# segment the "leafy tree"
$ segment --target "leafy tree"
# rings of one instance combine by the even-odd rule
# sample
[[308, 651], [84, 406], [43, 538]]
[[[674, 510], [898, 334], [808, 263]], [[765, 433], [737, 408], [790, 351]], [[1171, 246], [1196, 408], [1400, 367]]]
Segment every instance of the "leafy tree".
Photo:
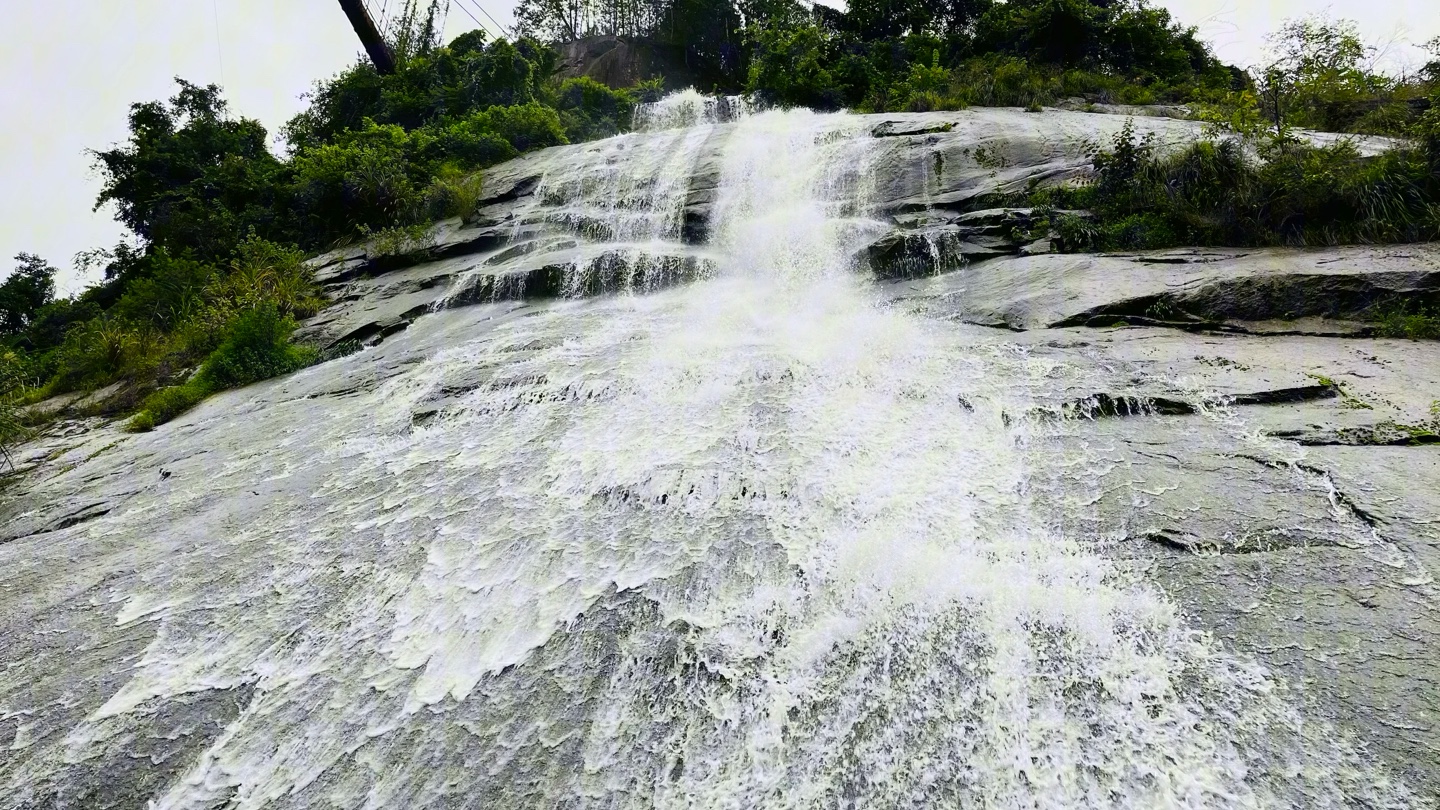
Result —
[[563, 82], [557, 93], [557, 107], [565, 124], [566, 136], [574, 142], [616, 134], [629, 126], [634, 109], [645, 90], [617, 91], [587, 77], [581, 77]]
[[178, 250], [192, 249], [203, 258], [226, 256], [249, 228], [259, 226], [264, 233], [284, 230], [276, 200], [283, 183], [283, 165], [266, 149], [267, 130], [254, 120], [229, 118], [218, 85], [201, 87], [177, 78], [180, 90], [168, 103], [150, 102], [131, 106], [129, 142], [109, 150], [92, 152], [104, 183], [95, 208], [114, 203], [117, 219], [150, 245]]
[[1104, 18], [1101, 7], [1086, 0], [1018, 0], [991, 7], [977, 22], [977, 45], [985, 49], [1020, 54], [1039, 62], [1063, 66], [1072, 66], [1098, 61]]
[[1434, 57], [1421, 70], [1421, 74], [1424, 80], [1440, 86], [1440, 36], [1425, 44], [1425, 49]]
[[55, 289], [54, 281], [55, 269], [39, 256], [27, 253], [20, 253], [15, 257], [18, 265], [0, 286], [0, 337], [17, 335], [33, 324], [46, 306], [53, 301]]
[[765, 28], [755, 33], [756, 49], [749, 71], [748, 90], [773, 103], [804, 106], [822, 109], [833, 109], [841, 105], [842, 100], [829, 66], [834, 60], [832, 39], [815, 24], [800, 26], [774, 26]]
[[1304, 126], [1337, 130], [1358, 117], [1352, 103], [1390, 89], [1391, 81], [1368, 68], [1376, 50], [1363, 42], [1353, 21], [1332, 19], [1316, 15], [1289, 21], [1268, 40], [1273, 55], [1262, 71], [1260, 79], [1261, 96], [1266, 117], [1274, 123], [1278, 133], [1290, 126]]
[[847, 29], [865, 40], [889, 39], [914, 34], [934, 34], [944, 36], [965, 35], [978, 19], [995, 5], [991, 0], [854, 0], [849, 3], [846, 18]]
[[299, 153], [293, 161], [296, 208], [304, 218], [307, 231], [339, 235], [361, 227], [380, 228], [409, 218], [418, 201], [420, 168], [414, 164], [412, 139], [403, 127], [394, 124], [382, 125], [367, 120], [365, 129], [344, 133], [337, 140]]

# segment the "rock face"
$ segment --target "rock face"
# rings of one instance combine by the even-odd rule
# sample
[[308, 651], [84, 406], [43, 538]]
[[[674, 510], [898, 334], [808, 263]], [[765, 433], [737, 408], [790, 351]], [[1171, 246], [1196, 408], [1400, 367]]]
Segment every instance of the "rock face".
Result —
[[[810, 772], [788, 774], [771, 798], [829, 782], [877, 807], [903, 805], [874, 780], [846, 782], [870, 747], [984, 766], [986, 720], [967, 704], [1018, 678], [1037, 692], [1070, 670], [999, 670], [983, 688], [977, 671], [993, 665], [984, 612], [929, 616], [925, 598], [1000, 560], [995, 582], [1045, 593], [1076, 559], [1136, 588], [1112, 602], [1103, 588], [1055, 598], [1123, 636], [1125, 605], [1162, 593], [1202, 662], [1236, 661], [1230, 690], [1174, 670], [1157, 676], [1210, 715], [1176, 715], [1177, 739], [1149, 726], [1149, 747], [1222, 738], [1185, 777], [1240, 785], [1235, 805], [1435, 807], [1440, 770], [1440, 353], [1434, 344], [1372, 338], [1372, 316], [1401, 299], [1440, 305], [1440, 245], [1063, 256], [1014, 239], [1029, 213], [992, 207], [993, 195], [1083, 174], [1088, 149], [1124, 126], [1118, 115], [982, 110], [855, 120], [871, 147], [833, 159], [864, 176], [866, 209], [827, 198], [795, 212], [737, 186], [736, 166], [766, 165], [765, 136], [802, 155], [836, 138], [819, 124], [757, 133], [724, 122], [539, 152], [489, 171], [477, 217], [438, 224], [429, 241], [389, 256], [360, 245], [312, 261], [334, 304], [303, 328], [309, 341], [367, 348], [291, 377], [220, 395], [156, 433], [133, 437], [100, 420], [67, 424], [16, 453], [21, 475], [0, 497], [0, 808], [306, 806], [407, 802], [416, 807], [554, 805], [584, 794], [653, 805], [715, 786], [728, 801], [752, 788], [722, 768], [735, 726], [761, 728]], [[765, 313], [779, 295], [804, 323], [812, 304], [794, 279], [751, 301], [743, 291], [760, 280], [724, 273], [725, 252], [742, 243], [775, 262], [792, 262], [824, 228], [868, 283], [863, 307], [796, 339]], [[924, 518], [958, 491], [976, 505], [943, 515], [988, 537], [1022, 529], [1052, 538], [1013, 558], [1008, 545], [916, 547], [896, 532], [876, 551], [858, 543], [821, 567], [787, 529], [818, 514], [842, 516], [818, 534], [848, 538]], [[973, 792], [965, 776], [932, 771], [978, 805], [1044, 797], [1049, 738], [1026, 738], [1037, 759], [1011, 794]], [[841, 574], [887, 590], [858, 592], [852, 612], [805, 625], [783, 594], [804, 593], [805, 612], [847, 597]], [[1065, 711], [1091, 711], [1123, 686], [1097, 677], [1068, 685]], [[1125, 697], [1134, 716], [1169, 722], [1174, 695], [1150, 685]], [[1137, 806], [1159, 806], [1159, 770], [1116, 783]], [[1174, 144], [1199, 133], [1194, 123], [1156, 116], [1135, 123]], [[764, 693], [765, 715], [745, 714], [779, 671], [821, 698]], [[905, 630], [846, 630], [890, 600]], [[1062, 633], [1036, 655], [1083, 669]], [[861, 707], [854, 727], [830, 737], [836, 704]], [[1299, 713], [1283, 723], [1245, 708], [1259, 700]], [[942, 745], [958, 728], [980, 741], [962, 757]], [[1174, 806], [1214, 806], [1218, 793], [1170, 794]], [[948, 458], [976, 453], [964, 476], [944, 477]], [[805, 741], [850, 752], [831, 768]], [[1046, 557], [1050, 543], [1083, 545], [1080, 557]], [[883, 671], [896, 687], [852, 693]], [[1092, 711], [1074, 734], [1115, 720]], [[861, 182], [839, 170], [824, 187]], [[903, 702], [941, 694], [944, 707]], [[753, 607], [754, 624], [726, 624]]]
[[696, 81], [693, 73], [667, 49], [642, 39], [606, 36], [584, 38], [561, 45], [561, 61], [559, 75], [565, 78], [587, 77], [615, 89], [630, 88], [642, 81], [658, 78], [664, 79], [667, 88], [678, 89], [693, 86]]

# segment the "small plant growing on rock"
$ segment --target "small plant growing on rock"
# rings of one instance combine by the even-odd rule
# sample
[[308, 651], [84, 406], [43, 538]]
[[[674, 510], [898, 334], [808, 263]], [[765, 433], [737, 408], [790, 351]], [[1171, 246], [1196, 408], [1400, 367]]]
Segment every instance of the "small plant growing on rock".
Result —
[[1440, 314], [1420, 309], [1413, 310], [1407, 305], [1402, 304], [1383, 313], [1376, 324], [1376, 336], [1387, 338], [1400, 338], [1412, 340], [1440, 340]]
[[362, 228], [362, 235], [372, 240], [374, 255], [380, 257], [399, 257], [420, 254], [434, 246], [434, 238], [431, 227], [427, 222], [413, 225], [392, 227], [376, 231]]

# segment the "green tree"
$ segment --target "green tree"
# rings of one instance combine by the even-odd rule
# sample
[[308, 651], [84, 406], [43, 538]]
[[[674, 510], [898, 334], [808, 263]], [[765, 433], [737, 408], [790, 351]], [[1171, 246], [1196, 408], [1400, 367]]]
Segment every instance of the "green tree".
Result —
[[129, 118], [130, 136], [127, 142], [110, 150], [92, 152], [103, 183], [95, 208], [114, 203], [117, 219], [148, 244], [178, 251], [189, 249], [206, 259], [226, 256], [252, 226], [266, 233], [283, 233], [285, 219], [277, 198], [284, 186], [284, 166], [266, 149], [267, 131], [255, 120], [230, 118], [217, 85], [201, 87], [176, 78], [180, 90], [168, 103], [152, 102], [133, 105]]
[[1265, 116], [1274, 123], [1278, 133], [1291, 125], [1334, 130], [1344, 129], [1359, 116], [1355, 102], [1374, 97], [1390, 88], [1393, 82], [1368, 66], [1376, 50], [1361, 40], [1356, 23], [1317, 15], [1288, 21], [1282, 28], [1268, 39], [1271, 57], [1261, 70], [1259, 85]]
[[18, 265], [0, 286], [0, 337], [17, 335], [32, 325], [45, 307], [53, 301], [55, 292], [54, 277], [56, 270], [38, 256], [22, 252], [15, 257]]
[[834, 62], [832, 37], [815, 24], [799, 26], [774, 25], [754, 32], [755, 50], [749, 70], [747, 90], [772, 103], [830, 109], [840, 106], [842, 98], [829, 67]]
[[965, 34], [976, 20], [995, 4], [990, 0], [853, 0], [847, 4], [847, 28], [863, 39], [870, 40], [894, 38], [914, 34], [934, 34], [942, 36], [952, 36]]

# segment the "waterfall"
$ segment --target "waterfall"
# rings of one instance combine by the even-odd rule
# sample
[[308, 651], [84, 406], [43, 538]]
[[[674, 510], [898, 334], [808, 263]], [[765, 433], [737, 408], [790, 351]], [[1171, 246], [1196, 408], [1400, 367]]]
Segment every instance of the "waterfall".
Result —
[[80, 774], [118, 763], [140, 720], [164, 712], [184, 727], [204, 694], [227, 694], [235, 703], [204, 749], [154, 788], [155, 808], [934, 808], [1416, 807], [1328, 726], [1308, 723], [1269, 674], [1191, 629], [1164, 594], [1106, 554], [1105, 539], [1082, 532], [1091, 475], [1107, 454], [1057, 422], [1026, 419], [1035, 391], [1082, 372], [1034, 355], [999, 334], [930, 320], [882, 303], [854, 257], [885, 228], [868, 202], [884, 144], [847, 116], [794, 111], [707, 113], [695, 96], [649, 112], [648, 130], [568, 151], [545, 175], [538, 203], [515, 222], [639, 261], [678, 251], [686, 179], [706, 138], [725, 137], [704, 279], [666, 290], [520, 308], [491, 305], [433, 313], [381, 348], [303, 372], [279, 395], [173, 433], [175, 478], [87, 528], [86, 540], [128, 561], [108, 587], [107, 618], [143, 638], [97, 709], [26, 719], [25, 740], [0, 769], [1, 807], [40, 807]]

